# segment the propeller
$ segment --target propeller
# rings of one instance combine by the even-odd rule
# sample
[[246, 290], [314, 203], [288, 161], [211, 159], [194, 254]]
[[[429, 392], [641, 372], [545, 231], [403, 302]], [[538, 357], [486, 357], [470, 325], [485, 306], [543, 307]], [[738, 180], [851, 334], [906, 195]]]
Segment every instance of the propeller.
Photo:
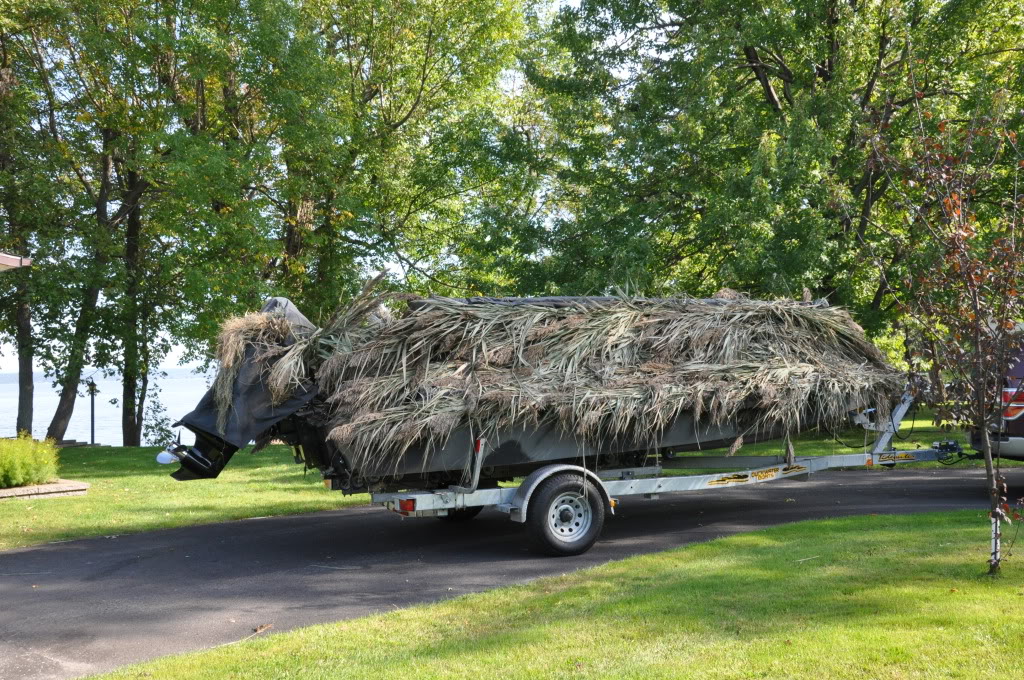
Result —
[[171, 464], [180, 463], [185, 454], [187, 456], [187, 448], [181, 445], [181, 428], [177, 430], [176, 443], [167, 445], [164, 450], [157, 454], [156, 458], [156, 462], [160, 464]]

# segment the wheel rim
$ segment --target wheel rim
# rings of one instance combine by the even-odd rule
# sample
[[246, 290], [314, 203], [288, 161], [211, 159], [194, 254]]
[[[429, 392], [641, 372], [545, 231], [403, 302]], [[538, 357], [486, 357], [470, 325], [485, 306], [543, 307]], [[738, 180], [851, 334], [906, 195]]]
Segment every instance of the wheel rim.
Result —
[[593, 521], [593, 514], [589, 503], [583, 494], [574, 492], [566, 492], [559, 495], [549, 507], [548, 516], [548, 522], [551, 533], [555, 538], [563, 542], [569, 543], [580, 540], [586, 535]]

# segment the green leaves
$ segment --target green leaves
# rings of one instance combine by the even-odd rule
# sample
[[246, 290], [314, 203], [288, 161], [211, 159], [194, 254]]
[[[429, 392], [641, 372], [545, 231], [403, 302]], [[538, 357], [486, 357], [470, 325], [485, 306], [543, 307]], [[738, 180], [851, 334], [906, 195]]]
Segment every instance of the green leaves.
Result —
[[[649, 291], [665, 289], [699, 294], [725, 284], [765, 295], [798, 295], [805, 285], [834, 302], [851, 305], [876, 325], [891, 317], [892, 305], [879, 279], [867, 274], [879, 262], [899, 271], [904, 254], [889, 234], [907, 231], [892, 203], [892, 183], [877, 166], [877, 153], [906, 139], [917, 122], [910, 105], [920, 93], [939, 118], [969, 117], [984, 104], [984, 93], [1006, 79], [1010, 63], [1022, 69], [1021, 53], [1001, 51], [1021, 41], [1021, 21], [1011, 18], [1016, 3], [989, 1], [983, 10], [954, 3], [850, 3], [786, 0], [752, 8], [728, 2], [586, 2], [562, 10], [553, 25], [557, 41], [526, 67], [531, 80], [545, 94], [545, 105], [559, 134], [552, 150], [564, 163], [557, 177], [558, 210], [550, 218], [549, 280], [560, 290], [579, 292], [578, 281], [592, 290], [636, 279]], [[990, 55], [999, 54], [1000, 67], [987, 63]]]
[[[149, 4], [135, 0], [67, 0], [39, 5], [16, 1], [0, 20], [0, 116], [1, 248], [27, 248], [40, 265], [30, 273], [44, 361], [59, 378], [75, 366], [74, 354], [117, 371], [137, 362], [159, 362], [164, 337], [205, 356], [219, 321], [273, 294], [288, 294], [315, 321], [330, 313], [370, 271], [388, 270], [394, 286], [450, 294], [603, 293], [622, 286], [637, 294], [709, 294], [725, 284], [763, 296], [812, 294], [853, 307], [870, 332], [882, 331], [895, 317], [894, 296], [911, 265], [919, 229], [897, 196], [921, 191], [886, 172], [880, 158], [913, 157], [910, 137], [983, 114], [999, 92], [1008, 130], [1020, 131], [1024, 61], [1019, 7], [1008, 0], [848, 3], [829, 0], [773, 0], [754, 8], [724, 0], [621, 0], [553, 5], [508, 1], [253, 0]], [[1012, 176], [1001, 167], [977, 212], [1008, 188]], [[82, 311], [96, 298], [96, 318]]]

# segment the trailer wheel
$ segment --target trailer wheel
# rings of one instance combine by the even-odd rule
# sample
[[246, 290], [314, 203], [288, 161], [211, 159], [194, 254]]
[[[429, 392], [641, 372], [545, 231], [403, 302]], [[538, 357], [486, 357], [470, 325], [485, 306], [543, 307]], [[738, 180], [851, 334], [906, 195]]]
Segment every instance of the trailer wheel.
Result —
[[449, 510], [447, 515], [438, 517], [439, 520], [456, 523], [468, 521], [476, 517], [484, 508], [484, 506], [473, 506]]
[[552, 556], [570, 556], [585, 553], [594, 543], [602, 531], [605, 515], [605, 509], [602, 494], [591, 481], [573, 473], [553, 475], [541, 483], [530, 497], [526, 522], [531, 543], [536, 550]]

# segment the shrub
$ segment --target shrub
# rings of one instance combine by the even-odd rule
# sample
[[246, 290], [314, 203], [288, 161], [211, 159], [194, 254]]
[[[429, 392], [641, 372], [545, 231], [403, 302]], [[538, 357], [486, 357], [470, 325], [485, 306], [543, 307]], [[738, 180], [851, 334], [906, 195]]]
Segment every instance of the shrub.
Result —
[[58, 464], [58, 456], [56, 446], [52, 440], [35, 441], [23, 432], [17, 439], [0, 440], [0, 489], [48, 482], [57, 478]]

